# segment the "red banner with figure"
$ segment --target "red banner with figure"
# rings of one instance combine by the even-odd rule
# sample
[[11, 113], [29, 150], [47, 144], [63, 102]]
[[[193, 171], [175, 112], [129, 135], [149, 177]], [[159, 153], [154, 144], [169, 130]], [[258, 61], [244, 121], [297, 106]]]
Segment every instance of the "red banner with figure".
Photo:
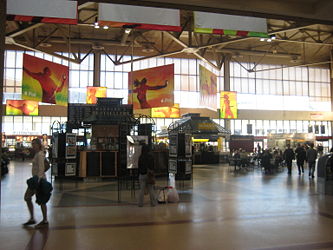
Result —
[[209, 108], [215, 110], [217, 109], [217, 76], [202, 66], [200, 65], [199, 69], [200, 81], [200, 104], [201, 106]]
[[107, 88], [105, 87], [87, 87], [87, 96], [86, 100], [87, 104], [95, 104], [97, 103], [97, 99], [98, 97], [103, 98], [107, 97]]
[[25, 54], [23, 56], [23, 67], [22, 90], [22, 99], [26, 100], [30, 100], [47, 103], [56, 104], [60, 105], [67, 106], [68, 100], [68, 87], [69, 67], [59, 64], [55, 63], [32, 56]]
[[170, 65], [162, 66], [148, 69], [130, 72], [128, 77], [129, 81], [128, 88], [129, 89], [128, 102], [129, 104], [133, 104], [133, 109], [144, 109], [156, 107], [172, 107], [174, 104], [174, 65], [172, 64]]
[[21, 115], [32, 116], [38, 116], [38, 102], [33, 101], [21, 100], [7, 100], [6, 103], [6, 115], [16, 115], [23, 116]]
[[229, 118], [234, 119], [238, 117], [237, 114], [237, 93], [235, 92], [226, 91], [222, 91], [220, 95], [220, 118]]

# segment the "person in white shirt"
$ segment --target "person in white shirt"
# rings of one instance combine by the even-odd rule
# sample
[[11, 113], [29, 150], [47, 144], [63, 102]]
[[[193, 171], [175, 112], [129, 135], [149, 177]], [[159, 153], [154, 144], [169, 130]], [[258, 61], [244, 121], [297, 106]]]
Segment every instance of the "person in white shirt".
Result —
[[[39, 182], [42, 178], [46, 180], [45, 172], [45, 168], [44, 164], [45, 156], [43, 149], [43, 147], [40, 139], [37, 138], [32, 140], [32, 147], [35, 153], [34, 157], [32, 161], [32, 176], [37, 176]], [[30, 218], [27, 222], [23, 224], [24, 226], [31, 225], [36, 223], [34, 216], [34, 210], [32, 202], [32, 196], [36, 194], [36, 190], [31, 189], [28, 187], [26, 191], [24, 196], [24, 200], [26, 201], [28, 209], [30, 214]], [[35, 227], [45, 226], [43, 225], [48, 225], [47, 214], [47, 209], [46, 204], [40, 204], [43, 217], [43, 220]]]

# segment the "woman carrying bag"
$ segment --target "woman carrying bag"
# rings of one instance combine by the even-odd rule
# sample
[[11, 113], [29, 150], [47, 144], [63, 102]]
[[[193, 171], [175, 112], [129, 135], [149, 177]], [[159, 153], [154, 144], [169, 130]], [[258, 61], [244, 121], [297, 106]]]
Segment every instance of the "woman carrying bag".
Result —
[[[36, 223], [34, 216], [34, 210], [32, 202], [32, 196], [36, 195], [40, 186], [44, 182], [46, 182], [45, 169], [44, 160], [45, 162], [45, 155], [42, 149], [42, 145], [40, 140], [36, 138], [32, 140], [32, 147], [35, 153], [34, 157], [32, 161], [32, 176], [34, 176], [27, 181], [28, 187], [25, 193], [24, 198], [27, 204], [28, 209], [30, 214], [30, 218], [27, 222], [22, 225], [24, 226], [31, 225]], [[37, 202], [40, 204], [43, 217], [43, 220], [34, 227], [37, 228], [43, 227], [48, 225], [46, 201]], [[38, 196], [36, 200], [40, 199]]]
[[141, 154], [139, 158], [138, 165], [139, 175], [140, 189], [138, 205], [140, 207], [144, 206], [143, 205], [145, 188], [147, 188], [150, 196], [150, 200], [151, 206], [156, 206], [156, 197], [154, 191], [155, 178], [154, 175], [154, 159], [152, 155], [149, 147], [147, 144], [143, 144]]

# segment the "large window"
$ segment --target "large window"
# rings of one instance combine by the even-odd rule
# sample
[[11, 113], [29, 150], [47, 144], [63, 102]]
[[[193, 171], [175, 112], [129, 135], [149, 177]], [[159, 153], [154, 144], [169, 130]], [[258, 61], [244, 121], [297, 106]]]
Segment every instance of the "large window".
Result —
[[[271, 65], [230, 62], [230, 90], [238, 92], [238, 109], [267, 110], [287, 110], [310, 111], [331, 111], [331, 97], [329, 68], [294, 67], [284, 68], [280, 65]], [[199, 108], [199, 65], [202, 65], [217, 75], [217, 104], [220, 105], [219, 92], [225, 89], [224, 85], [223, 68], [219, 72], [208, 64], [196, 59], [168, 58], [154, 58], [116, 66], [109, 58], [116, 59], [115, 55], [101, 55], [100, 85], [107, 87], [107, 97], [124, 97], [123, 103], [127, 103], [128, 93], [128, 73], [132, 70], [138, 70], [170, 64], [175, 64], [175, 103], [179, 103], [181, 108]], [[94, 58], [93, 54], [88, 55], [80, 65], [37, 52], [26, 52], [30, 54], [47, 60], [70, 66], [69, 93], [69, 103], [86, 103], [86, 86], [93, 86]], [[9, 99], [20, 99], [22, 88], [22, 75], [23, 51], [6, 51], [5, 60], [4, 103]], [[47, 132], [48, 124], [52, 123], [52, 118], [43, 120], [41, 117], [25, 118], [15, 118], [15, 122], [23, 124], [24, 120], [31, 124], [32, 131]], [[264, 135], [269, 129], [279, 131], [281, 127], [276, 123], [269, 124], [265, 122], [261, 125], [258, 123], [253, 126], [253, 134]], [[284, 131], [300, 131], [301, 123], [297, 122], [284, 127]], [[245, 125], [234, 122], [233, 132], [240, 133], [244, 130]], [[170, 119], [157, 119], [159, 124], [170, 125]], [[130, 61], [132, 56], [123, 56], [122, 61]], [[4, 131], [9, 128], [5, 120]], [[254, 69], [255, 72], [249, 73], [247, 69]], [[303, 123], [302, 131], [308, 130]], [[21, 130], [28, 128], [22, 125]], [[68, 56], [67, 52], [62, 54]], [[82, 53], [81, 57], [86, 56]]]

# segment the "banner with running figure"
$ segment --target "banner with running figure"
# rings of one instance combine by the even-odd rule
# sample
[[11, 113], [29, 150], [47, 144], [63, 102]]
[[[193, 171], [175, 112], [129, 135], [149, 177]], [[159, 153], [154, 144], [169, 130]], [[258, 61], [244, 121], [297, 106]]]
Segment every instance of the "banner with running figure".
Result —
[[54, 104], [65, 106], [67, 106], [68, 100], [68, 87], [69, 67], [59, 64], [55, 63], [32, 56], [25, 54], [23, 56], [23, 66], [22, 89], [22, 99]]
[[201, 65], [199, 65], [200, 86], [200, 105], [216, 111], [217, 107], [217, 76], [211, 72]]
[[128, 99], [128, 103], [133, 105], [133, 109], [145, 109], [157, 107], [172, 107], [174, 104], [174, 64], [152, 68], [137, 71], [129, 72], [128, 81], [129, 81], [128, 86], [129, 92]]
[[238, 117], [237, 112], [238, 111], [237, 104], [237, 92], [227, 91], [222, 91], [220, 94], [220, 118], [224, 118], [226, 119], [228, 118], [235, 119]]
[[156, 118], [179, 118], [180, 116], [179, 104], [176, 104], [172, 107], [164, 107], [152, 108], [151, 111], [151, 117]]
[[107, 97], [107, 88], [105, 87], [87, 87], [87, 96], [86, 100], [87, 104], [95, 104], [97, 103], [97, 99], [98, 97], [103, 98]]
[[38, 102], [33, 101], [21, 100], [7, 100], [6, 103], [6, 115], [16, 115], [23, 116], [21, 115], [30, 116], [38, 116]]

